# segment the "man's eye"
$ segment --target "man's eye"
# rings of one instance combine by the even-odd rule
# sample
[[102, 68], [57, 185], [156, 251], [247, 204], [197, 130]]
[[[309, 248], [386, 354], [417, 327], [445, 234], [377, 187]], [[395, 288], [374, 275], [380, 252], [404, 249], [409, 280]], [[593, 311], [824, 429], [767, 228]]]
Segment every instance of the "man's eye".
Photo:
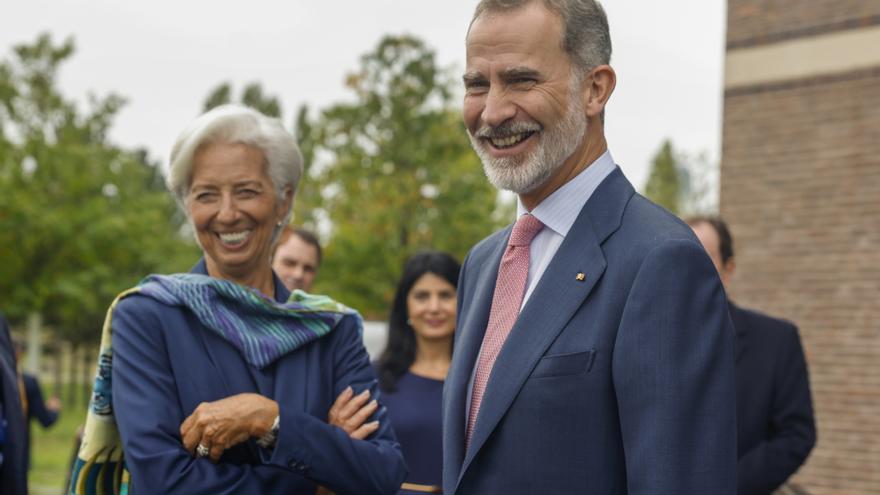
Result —
[[524, 77], [520, 78], [516, 78], [510, 81], [511, 84], [516, 85], [529, 85], [533, 84], [537, 81], [536, 80], [532, 78], [527, 78]]
[[465, 84], [465, 88], [468, 93], [478, 93], [485, 92], [489, 87], [488, 83], [484, 82], [473, 82]]

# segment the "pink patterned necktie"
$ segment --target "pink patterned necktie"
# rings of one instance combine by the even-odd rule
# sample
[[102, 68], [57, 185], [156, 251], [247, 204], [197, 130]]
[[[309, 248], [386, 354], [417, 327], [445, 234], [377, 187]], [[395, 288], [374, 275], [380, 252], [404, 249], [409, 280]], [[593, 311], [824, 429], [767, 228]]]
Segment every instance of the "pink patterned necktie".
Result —
[[474, 379], [465, 442], [466, 450], [468, 449], [486, 386], [496, 359], [519, 314], [526, 286], [530, 261], [530, 242], [544, 226], [539, 220], [530, 214], [520, 216], [515, 224], [499, 267], [487, 328], [485, 333]]

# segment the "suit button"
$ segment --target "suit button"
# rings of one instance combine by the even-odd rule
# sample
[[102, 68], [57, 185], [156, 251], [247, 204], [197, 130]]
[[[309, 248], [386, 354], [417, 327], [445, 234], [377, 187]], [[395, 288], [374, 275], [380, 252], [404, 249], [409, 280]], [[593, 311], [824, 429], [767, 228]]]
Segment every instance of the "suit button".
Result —
[[306, 472], [308, 470], [308, 466], [303, 462], [297, 461], [298, 460], [294, 460], [289, 463], [289, 467], [295, 471], [302, 473]]

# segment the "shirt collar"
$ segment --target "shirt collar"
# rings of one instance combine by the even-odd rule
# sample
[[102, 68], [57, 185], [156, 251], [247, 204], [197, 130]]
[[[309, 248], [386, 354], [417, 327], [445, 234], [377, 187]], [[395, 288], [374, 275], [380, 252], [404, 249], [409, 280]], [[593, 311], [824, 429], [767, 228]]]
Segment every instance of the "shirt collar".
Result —
[[543, 223], [547, 227], [563, 237], [565, 237], [586, 203], [602, 181], [614, 170], [616, 166], [610, 153], [607, 149], [602, 155], [576, 176], [546, 198], [530, 212], [524, 206], [521, 201], [517, 199], [517, 218], [523, 214], [530, 213]]

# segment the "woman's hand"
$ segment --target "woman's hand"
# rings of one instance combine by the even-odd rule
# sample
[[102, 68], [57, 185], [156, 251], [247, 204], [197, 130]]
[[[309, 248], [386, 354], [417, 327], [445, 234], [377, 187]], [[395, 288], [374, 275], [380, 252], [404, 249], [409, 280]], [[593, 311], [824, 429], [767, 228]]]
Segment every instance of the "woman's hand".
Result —
[[[353, 389], [349, 386], [337, 397], [328, 414], [328, 423], [343, 429], [351, 438], [363, 440], [378, 429], [379, 421], [364, 423], [377, 409], [378, 405], [376, 400], [367, 402], [370, 397], [369, 388], [354, 397]], [[318, 486], [315, 495], [334, 495], [332, 491], [323, 486]]]
[[328, 414], [328, 423], [341, 428], [352, 438], [362, 440], [366, 438], [377, 430], [379, 426], [379, 421], [365, 422], [377, 409], [378, 404], [375, 399], [368, 402], [370, 398], [369, 388], [355, 396], [352, 388], [349, 386], [337, 397]]
[[213, 462], [217, 462], [225, 450], [254, 437], [260, 438], [268, 432], [279, 413], [279, 408], [276, 402], [258, 394], [246, 393], [211, 402], [203, 402], [195, 410], [181, 425], [180, 430], [184, 448], [195, 456], [198, 445], [203, 446], [209, 450], [208, 456]]

